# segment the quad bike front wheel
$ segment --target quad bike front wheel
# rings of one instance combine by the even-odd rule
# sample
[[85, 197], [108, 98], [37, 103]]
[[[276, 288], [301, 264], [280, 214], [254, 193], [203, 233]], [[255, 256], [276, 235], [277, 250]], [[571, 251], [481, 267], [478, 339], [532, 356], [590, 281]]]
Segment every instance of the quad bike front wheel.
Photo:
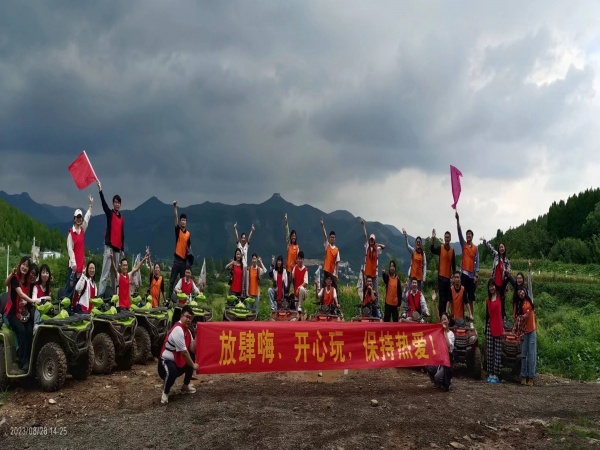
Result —
[[8, 387], [8, 382], [9, 380], [6, 371], [5, 352], [5, 348], [3, 344], [4, 343], [0, 343], [0, 391], [5, 391]]
[[61, 389], [65, 381], [67, 370], [66, 356], [61, 346], [54, 342], [49, 342], [42, 347], [38, 355], [36, 365], [36, 373], [38, 382], [44, 391], [52, 392]]
[[116, 357], [117, 368], [120, 370], [130, 370], [134, 363], [134, 343], [132, 343], [129, 349], [125, 351], [120, 355]]
[[135, 329], [133, 346], [134, 360], [135, 364], [147, 364], [148, 359], [151, 351], [151, 341], [150, 336], [147, 330], [143, 326], [139, 326]]
[[79, 358], [76, 364], [70, 368], [70, 372], [74, 379], [82, 381], [86, 380], [92, 372], [94, 367], [95, 359], [94, 349], [92, 345], [90, 345], [86, 354]]
[[107, 333], [99, 333], [93, 338], [92, 342], [94, 357], [93, 372], [96, 374], [109, 374], [112, 370], [115, 364], [115, 349], [113, 341]]

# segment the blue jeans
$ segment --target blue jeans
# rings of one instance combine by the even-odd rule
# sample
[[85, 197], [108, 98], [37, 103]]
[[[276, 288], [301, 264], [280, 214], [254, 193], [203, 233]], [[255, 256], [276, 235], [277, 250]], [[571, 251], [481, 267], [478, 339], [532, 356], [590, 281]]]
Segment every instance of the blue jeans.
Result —
[[[76, 273], [74, 277], [73, 275], [73, 281], [71, 281], [71, 277], [73, 274], [71, 267], [68, 267], [67, 272], [66, 280], [65, 291], [64, 295], [73, 301], [74, 289], [79, 277], [78, 277]], [[59, 301], [61, 300], [63, 299], [59, 299]]]
[[521, 377], [525, 377], [534, 378], [536, 375], [537, 344], [537, 338], [535, 330], [531, 332], [524, 334], [522, 345], [521, 366]]
[[276, 299], [277, 289], [273, 288], [269, 288], [268, 290], [268, 294], [270, 302], [271, 309], [275, 311], [277, 310], [277, 304]]

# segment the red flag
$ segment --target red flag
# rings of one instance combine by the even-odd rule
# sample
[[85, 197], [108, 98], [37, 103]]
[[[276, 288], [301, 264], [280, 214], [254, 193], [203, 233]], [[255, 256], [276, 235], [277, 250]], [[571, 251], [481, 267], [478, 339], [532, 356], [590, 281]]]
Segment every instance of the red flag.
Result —
[[456, 210], [456, 206], [460, 197], [461, 189], [460, 177], [463, 176], [459, 169], [451, 165], [450, 166], [451, 181], [452, 189], [452, 193], [454, 201], [454, 204], [451, 204], [452, 208]]
[[84, 189], [98, 179], [93, 169], [85, 151], [81, 151], [83, 152], [69, 165], [68, 169], [72, 176], [77, 186], [80, 190]]

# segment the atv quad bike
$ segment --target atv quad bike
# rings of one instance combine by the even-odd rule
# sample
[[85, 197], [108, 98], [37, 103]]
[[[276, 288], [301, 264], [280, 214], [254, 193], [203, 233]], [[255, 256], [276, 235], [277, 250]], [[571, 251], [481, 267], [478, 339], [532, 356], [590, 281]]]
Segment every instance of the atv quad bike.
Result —
[[243, 302], [235, 295], [228, 296], [223, 316], [224, 321], [257, 321], [257, 313], [254, 312], [253, 307], [255, 299], [251, 297], [246, 298], [244, 302]]
[[286, 298], [282, 299], [280, 303], [278, 303], [278, 307], [277, 311], [271, 311], [270, 321], [297, 321], [301, 320], [301, 316], [295, 307], [295, 298], [292, 294]]
[[[56, 391], [62, 388], [68, 371], [75, 379], [85, 380], [91, 372], [91, 366], [94, 356], [90, 341], [93, 326], [89, 315], [75, 315], [67, 318], [56, 318], [48, 317], [38, 327], [33, 336], [32, 348], [29, 357], [29, 370], [24, 372], [18, 368], [16, 353], [18, 344], [15, 333], [6, 323], [2, 323], [0, 330], [0, 389], [6, 389], [10, 381], [35, 376], [41, 388], [46, 391]], [[0, 295], [0, 308], [4, 308], [8, 300], [8, 293]]]
[[356, 305], [359, 310], [359, 314], [351, 319], [352, 322], [382, 322], [382, 318], [377, 316], [377, 310], [376, 306], [374, 302], [364, 305], [360, 303]]
[[502, 339], [502, 368], [509, 368], [514, 376], [519, 375], [521, 370], [521, 354], [523, 337], [516, 335], [513, 331], [513, 323], [507, 319], [505, 319], [503, 324], [505, 333]]
[[118, 296], [114, 295], [111, 299], [95, 298], [91, 300], [93, 307], [92, 312], [93, 328], [92, 341], [95, 357], [93, 371], [97, 374], [109, 374], [115, 365], [121, 370], [129, 370], [134, 362], [134, 339], [137, 322], [135, 314], [128, 311], [117, 312], [116, 307], [109, 304], [118, 302]]
[[476, 379], [481, 379], [482, 365], [482, 359], [481, 352], [478, 346], [478, 332], [473, 328], [469, 327], [463, 319], [459, 318], [455, 321], [454, 327], [449, 328], [453, 331], [455, 338], [455, 342], [453, 358], [454, 364], [465, 364], [470, 375]]
[[151, 308], [151, 295], [143, 303], [140, 297], [132, 298], [132, 310], [137, 320], [137, 326], [134, 333], [134, 362], [138, 364], [146, 364], [150, 356], [158, 357], [163, 344], [164, 339], [169, 328], [169, 319], [168, 308], [164, 307]]
[[343, 321], [343, 315], [340, 310], [333, 305], [327, 305], [320, 303], [316, 313], [310, 316], [309, 321], [313, 322], [334, 321]]
[[193, 336], [195, 337], [197, 323], [202, 322], [208, 322], [212, 321], [213, 315], [213, 310], [205, 306], [200, 306], [199, 302], [205, 302], [207, 298], [202, 294], [198, 295], [195, 299], [185, 294], [176, 294], [177, 301], [172, 309], [169, 309], [169, 325], [171, 326], [180, 319], [183, 306], [187, 305], [191, 307], [194, 315], [190, 327]]

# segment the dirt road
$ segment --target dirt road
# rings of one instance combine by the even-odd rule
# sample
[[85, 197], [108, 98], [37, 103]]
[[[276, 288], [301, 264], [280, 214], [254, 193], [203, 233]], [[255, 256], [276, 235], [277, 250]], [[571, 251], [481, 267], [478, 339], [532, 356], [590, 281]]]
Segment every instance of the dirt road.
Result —
[[[493, 385], [459, 376], [455, 378], [451, 391], [446, 393], [432, 388], [426, 375], [418, 371], [403, 369], [324, 373], [321, 378], [315, 373], [289, 373], [205, 376], [194, 382], [198, 390], [194, 395], [172, 395], [167, 407], [159, 405], [161, 386], [154, 363], [126, 372], [117, 372], [109, 376], [93, 376], [84, 384], [68, 379], [64, 390], [52, 394], [40, 392], [33, 384], [19, 387], [5, 395], [0, 411], [0, 447], [19, 449], [118, 449], [198, 448], [215, 450], [236, 448], [275, 449], [411, 449], [434, 448], [497, 449], [600, 448], [600, 383], [581, 383], [545, 376], [539, 377], [537, 386], [526, 387], [510, 382]], [[181, 381], [177, 382], [174, 392], [178, 392]]]

